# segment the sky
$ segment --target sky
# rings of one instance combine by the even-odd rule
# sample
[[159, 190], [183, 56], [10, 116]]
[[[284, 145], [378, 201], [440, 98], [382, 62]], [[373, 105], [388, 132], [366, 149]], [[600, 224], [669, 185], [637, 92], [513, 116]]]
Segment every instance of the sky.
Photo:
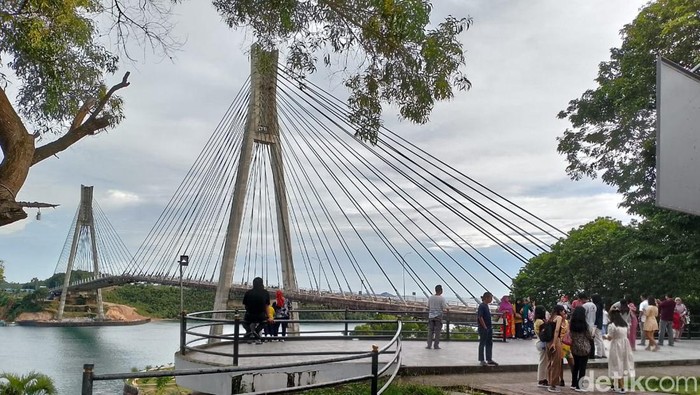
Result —
[[[470, 91], [456, 92], [454, 100], [437, 104], [427, 125], [415, 125], [399, 120], [395, 109], [387, 107], [383, 118], [386, 126], [422, 148], [566, 231], [604, 215], [627, 222], [631, 218], [618, 206], [621, 197], [599, 180], [571, 181], [565, 173], [566, 162], [556, 151], [556, 139], [569, 125], [555, 115], [587, 89], [593, 88], [599, 62], [609, 59], [609, 49], [620, 45], [619, 30], [633, 19], [645, 1], [582, 0], [562, 2], [557, 0], [520, 2], [507, 1], [435, 0], [433, 22], [447, 15], [474, 17], [473, 27], [460, 36], [466, 51], [466, 74], [474, 85]], [[131, 71], [130, 86], [121, 91], [126, 118], [118, 127], [82, 141], [58, 155], [32, 168], [18, 200], [57, 202], [60, 208], [43, 210], [39, 221], [31, 209], [29, 219], [0, 229], [0, 260], [5, 261], [7, 280], [20, 282], [52, 276], [79, 202], [79, 185], [94, 185], [96, 199], [130, 250], [134, 251], [142, 241], [249, 74], [247, 49], [253, 41], [249, 32], [230, 30], [211, 7], [190, 1], [174, 7], [175, 34], [184, 44], [171, 60], [152, 55], [146, 49], [136, 62], [122, 62], [119, 72], [107, 80], [108, 84], [118, 83], [124, 72]], [[345, 94], [341, 79], [320, 68], [310, 80], [343, 98]], [[518, 265], [509, 268], [510, 273], [517, 273]]]

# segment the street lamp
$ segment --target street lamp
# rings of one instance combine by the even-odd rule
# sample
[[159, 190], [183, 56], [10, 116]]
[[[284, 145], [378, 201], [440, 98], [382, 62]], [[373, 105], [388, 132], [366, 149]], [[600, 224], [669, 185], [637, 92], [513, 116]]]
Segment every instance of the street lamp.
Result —
[[408, 253], [401, 255], [402, 261], [402, 273], [403, 291], [402, 300], [406, 301], [405, 300], [406, 293], [405, 280], [405, 268], [406, 264], [405, 257], [411, 254], [412, 254], [412, 252], [408, 252]]
[[318, 270], [316, 280], [317, 278], [317, 291], [319, 296], [321, 295], [321, 291], [320, 286], [321, 279], [322, 267], [321, 268], [322, 261], [329, 261], [325, 258], [323, 258], [319, 259], [314, 257], [310, 257], [311, 260], [316, 260], [318, 263]]
[[182, 255], [181, 254], [179, 262], [178, 260], [179, 266], [179, 272], [180, 276], [179, 280], [180, 294], [180, 309], [181, 313], [184, 312], [184, 307], [183, 284], [183, 268], [188, 266], [189, 262], [189, 257], [186, 255]]

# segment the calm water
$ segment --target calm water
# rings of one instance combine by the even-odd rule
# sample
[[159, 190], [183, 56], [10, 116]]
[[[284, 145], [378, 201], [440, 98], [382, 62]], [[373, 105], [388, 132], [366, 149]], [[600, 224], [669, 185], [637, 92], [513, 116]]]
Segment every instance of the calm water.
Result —
[[[93, 363], [97, 374], [130, 372], [132, 368], [142, 369], [148, 365], [154, 366], [172, 363], [174, 354], [179, 346], [179, 322], [160, 321], [138, 326], [109, 327], [61, 328], [37, 328], [16, 326], [8, 327], [0, 327], [0, 371], [24, 374], [33, 370], [52, 376], [61, 395], [72, 395], [80, 393], [83, 363]], [[122, 383], [116, 382], [95, 382], [95, 394], [114, 394], [121, 393]], [[328, 326], [339, 327], [343, 325], [328, 324], [312, 326], [308, 324], [303, 326], [303, 330], [333, 329]]]

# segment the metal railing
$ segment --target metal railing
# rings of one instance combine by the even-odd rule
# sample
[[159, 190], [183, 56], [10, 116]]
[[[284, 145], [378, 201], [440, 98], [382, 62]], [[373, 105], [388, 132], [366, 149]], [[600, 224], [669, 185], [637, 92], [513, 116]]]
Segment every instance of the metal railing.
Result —
[[[163, 377], [174, 377], [228, 373], [242, 373], [302, 367], [351, 361], [370, 360], [370, 370], [368, 374], [320, 383], [256, 392], [258, 394], [292, 393], [317, 388], [322, 388], [363, 381], [370, 381], [370, 394], [375, 395], [381, 394], [386, 390], [398, 373], [401, 366], [401, 356], [402, 346], [401, 337], [403, 325], [401, 320], [287, 320], [288, 323], [345, 323], [345, 333], [349, 333], [348, 324], [363, 323], [395, 324], [396, 328], [390, 336], [383, 335], [361, 336], [365, 339], [387, 339], [388, 341], [382, 348], [373, 344], [371, 352], [331, 351], [285, 353], [266, 353], [265, 357], [276, 356], [334, 356], [336, 357], [310, 361], [251, 367], [241, 367], [237, 365], [241, 358], [258, 357], [258, 354], [243, 354], [239, 352], [239, 346], [242, 339], [240, 332], [241, 321], [236, 311], [208, 311], [181, 316], [180, 354], [185, 355], [189, 350], [232, 358], [234, 366], [217, 368], [186, 369], [167, 371], [155, 371], [108, 374], [95, 374], [93, 364], [84, 364], [81, 395], [92, 395], [94, 382], [102, 381]], [[317, 340], [338, 339], [340, 336], [316, 336], [317, 330], [291, 334], [304, 334], [303, 338], [295, 335], [284, 340]], [[196, 331], [206, 329], [214, 325], [234, 325], [232, 334], [210, 335], [208, 329], [205, 333]], [[202, 346], [214, 340], [220, 345], [230, 343], [232, 352], [224, 353], [210, 350]], [[209, 317], [215, 313], [221, 313], [229, 316], [233, 314], [233, 319], [216, 319]], [[380, 368], [379, 355], [393, 355], [393, 357]], [[387, 373], [393, 366], [393, 370], [381, 388], [379, 378]], [[195, 325], [188, 326], [188, 322]]]

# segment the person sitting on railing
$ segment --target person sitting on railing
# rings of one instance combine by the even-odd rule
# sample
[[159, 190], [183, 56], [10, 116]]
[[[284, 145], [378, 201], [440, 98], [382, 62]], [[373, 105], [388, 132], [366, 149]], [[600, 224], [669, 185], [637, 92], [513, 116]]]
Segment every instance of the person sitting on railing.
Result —
[[268, 321], [268, 315], [267, 308], [270, 304], [270, 299], [268, 291], [264, 289], [263, 279], [257, 276], [253, 281], [253, 288], [245, 293], [242, 304], [245, 306], [246, 312], [244, 318], [243, 326], [246, 332], [244, 338], [251, 340], [255, 340], [257, 344], [262, 344], [262, 340], [260, 334], [261, 331]]

